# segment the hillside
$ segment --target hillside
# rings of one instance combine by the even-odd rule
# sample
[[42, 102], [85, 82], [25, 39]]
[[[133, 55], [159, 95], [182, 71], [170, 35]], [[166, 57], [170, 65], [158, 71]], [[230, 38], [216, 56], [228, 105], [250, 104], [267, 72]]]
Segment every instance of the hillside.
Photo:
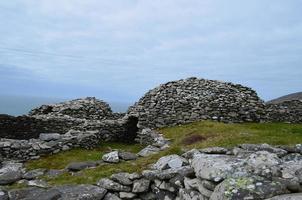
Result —
[[290, 100], [302, 100], [302, 92], [296, 92], [298, 93], [294, 93], [283, 96], [280, 97], [269, 101], [266, 103], [275, 104], [282, 103], [282, 102]]

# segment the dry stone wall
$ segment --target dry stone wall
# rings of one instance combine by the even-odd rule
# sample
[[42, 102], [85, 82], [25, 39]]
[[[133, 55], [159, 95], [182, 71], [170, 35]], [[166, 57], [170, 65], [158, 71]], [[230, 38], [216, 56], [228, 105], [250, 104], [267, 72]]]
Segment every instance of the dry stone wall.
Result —
[[64, 134], [73, 127], [78, 126], [84, 124], [84, 120], [69, 118], [37, 118], [26, 116], [21, 116], [17, 117], [6, 115], [0, 115], [0, 138], [19, 139], [24, 140], [34, 138], [38, 138], [41, 133], [57, 133]]
[[114, 142], [118, 141], [127, 142], [133, 142], [136, 136], [138, 131], [137, 126], [137, 119], [133, 117], [127, 117], [117, 120], [111, 120], [97, 121], [95, 122], [89, 121], [82, 125], [76, 126], [64, 134], [52, 133], [45, 133], [39, 134], [39, 138], [34, 138], [25, 140], [15, 139], [10, 139], [0, 138], [0, 154], [3, 159], [20, 159], [25, 160], [34, 159], [42, 155], [57, 153], [64, 150], [68, 150], [72, 148], [80, 147], [90, 149], [98, 146], [101, 141], [109, 141]]
[[269, 121], [278, 122], [297, 123], [302, 123], [302, 100], [288, 100], [290, 101], [285, 101], [280, 103], [272, 104], [267, 104], [266, 107], [267, 118]]
[[139, 119], [139, 125], [142, 127], [146, 127], [153, 128], [186, 123], [195, 121], [208, 119], [221, 121], [224, 122], [260, 122], [265, 120], [265, 104], [257, 95], [255, 91], [247, 87], [237, 84], [223, 82], [203, 79], [189, 78], [163, 84], [149, 91], [133, 106], [129, 109], [128, 114], [137, 116]]

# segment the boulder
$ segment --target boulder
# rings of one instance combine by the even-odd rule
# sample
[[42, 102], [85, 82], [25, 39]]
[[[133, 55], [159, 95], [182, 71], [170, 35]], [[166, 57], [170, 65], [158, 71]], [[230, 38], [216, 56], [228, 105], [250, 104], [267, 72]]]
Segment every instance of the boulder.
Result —
[[0, 185], [4, 185], [11, 184], [21, 179], [22, 177], [22, 166], [24, 166], [20, 163], [6, 163], [0, 170]]
[[281, 194], [288, 193], [288, 192], [285, 186], [279, 182], [267, 180], [260, 177], [242, 177], [238, 178], [229, 178], [225, 180], [216, 187], [213, 193], [210, 198], [210, 200], [228, 200], [249, 199], [264, 199], [272, 197]]
[[109, 163], [118, 163], [119, 161], [119, 155], [118, 151], [113, 151], [111, 152], [106, 154], [102, 156], [102, 160]]
[[247, 174], [247, 172], [244, 168], [243, 166], [244, 164], [244, 160], [236, 157], [227, 155], [205, 154], [196, 154], [192, 160], [191, 165], [193, 168], [197, 177], [208, 180], [216, 182], [219, 182], [228, 177], [239, 176], [241, 176]]
[[276, 154], [267, 152], [268, 151], [257, 151], [249, 156], [246, 160], [247, 168], [249, 168], [255, 174], [267, 177], [276, 176], [278, 176], [280, 169], [281, 160]]

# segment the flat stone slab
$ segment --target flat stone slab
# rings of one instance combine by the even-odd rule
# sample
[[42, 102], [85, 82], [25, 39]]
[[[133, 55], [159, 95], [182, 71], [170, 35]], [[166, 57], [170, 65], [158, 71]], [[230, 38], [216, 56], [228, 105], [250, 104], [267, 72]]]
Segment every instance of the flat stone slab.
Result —
[[80, 171], [84, 169], [89, 168], [96, 167], [98, 165], [97, 162], [92, 161], [89, 161], [85, 162], [78, 162], [70, 163], [66, 168], [70, 171]]
[[43, 141], [48, 141], [61, 139], [62, 136], [60, 134], [56, 133], [42, 133], [39, 135], [39, 139]]

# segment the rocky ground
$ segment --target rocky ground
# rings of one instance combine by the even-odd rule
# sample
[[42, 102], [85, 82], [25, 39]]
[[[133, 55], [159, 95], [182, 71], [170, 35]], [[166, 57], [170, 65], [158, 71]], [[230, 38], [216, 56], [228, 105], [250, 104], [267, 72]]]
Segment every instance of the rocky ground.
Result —
[[[175, 154], [162, 157], [147, 170], [142, 171], [142, 173], [120, 173], [114, 174], [107, 178], [102, 178], [93, 185], [84, 184], [80, 185], [66, 185], [50, 187], [44, 182], [36, 178], [42, 175], [53, 176], [61, 172], [53, 170], [47, 171], [42, 169], [25, 172], [20, 163], [10, 162], [4, 163], [0, 171], [0, 184], [4, 185], [20, 180], [27, 184], [30, 187], [23, 189], [14, 189], [8, 190], [2, 189], [0, 193], [0, 199], [86, 199], [178, 199], [189, 200], [193, 199], [208, 200], [227, 200], [250, 199], [292, 200], [302, 199], [302, 145], [290, 146], [272, 146], [265, 144], [260, 145], [248, 144], [244, 144], [231, 148], [214, 147], [202, 149], [193, 149], [185, 153], [181, 156]], [[103, 161], [111, 163], [118, 162], [121, 156], [118, 152], [113, 151], [103, 156]], [[75, 163], [68, 166], [69, 170], [74, 171], [82, 170], [87, 167], [93, 167], [99, 163]], [[123, 158], [136, 159], [136, 155], [130, 153]], [[161, 141], [157, 144], [166, 142]]]

